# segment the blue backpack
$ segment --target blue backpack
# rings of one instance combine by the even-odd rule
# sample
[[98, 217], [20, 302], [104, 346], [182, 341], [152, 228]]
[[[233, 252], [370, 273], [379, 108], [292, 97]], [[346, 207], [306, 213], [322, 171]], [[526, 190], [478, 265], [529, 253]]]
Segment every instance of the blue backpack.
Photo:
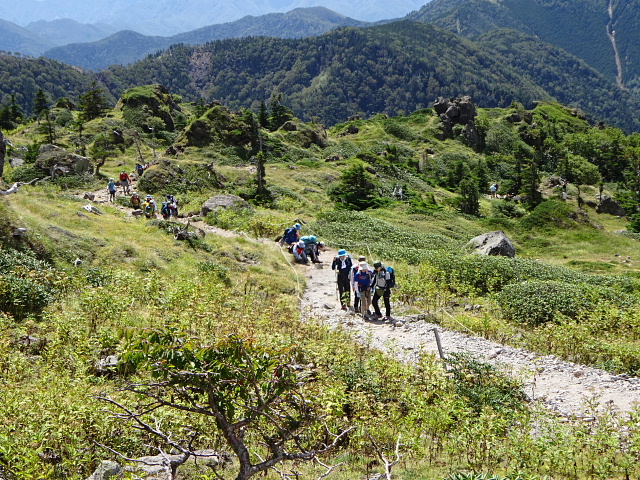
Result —
[[297, 235], [297, 231], [298, 230], [293, 227], [291, 227], [286, 229], [283, 235], [284, 240], [287, 244], [291, 244], [298, 241]]
[[384, 267], [390, 275], [390, 278], [388, 283], [388, 287], [391, 288], [395, 288], [396, 286], [396, 282], [395, 273], [393, 268], [389, 266]]

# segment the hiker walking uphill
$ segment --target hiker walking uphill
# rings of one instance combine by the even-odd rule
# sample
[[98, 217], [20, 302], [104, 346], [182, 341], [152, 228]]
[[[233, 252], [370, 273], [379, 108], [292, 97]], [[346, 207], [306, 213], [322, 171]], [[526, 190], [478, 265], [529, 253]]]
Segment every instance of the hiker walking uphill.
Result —
[[130, 193], [130, 188], [131, 180], [128, 174], [123, 170], [120, 174], [119, 178], [119, 182], [123, 189], [123, 194], [125, 195], [129, 195]]
[[109, 201], [110, 201], [114, 202], [116, 198], [116, 194], [117, 188], [115, 182], [113, 178], [110, 178], [108, 183], [107, 186], [109, 197]]
[[355, 278], [356, 273], [358, 272], [360, 267], [359, 264], [366, 261], [366, 256], [358, 256], [358, 263], [352, 267], [350, 274], [350, 281], [354, 296], [354, 303], [353, 305], [355, 313], [360, 313], [359, 306], [360, 308], [360, 298], [358, 294], [358, 290]]
[[[382, 318], [386, 321], [391, 321], [391, 311], [390, 302], [391, 288], [394, 287], [392, 279], [392, 271], [389, 270], [390, 267], [385, 268], [381, 262], [374, 262], [374, 275], [373, 286], [374, 294], [372, 299], [372, 303], [376, 316], [378, 319]], [[379, 306], [379, 299], [383, 297], [385, 308], [385, 316], [383, 318]]]
[[352, 262], [345, 249], [338, 250], [338, 256], [334, 258], [331, 269], [337, 272], [337, 282], [338, 292], [341, 304], [341, 308], [345, 310], [349, 307], [350, 301], [350, 282], [349, 278], [352, 267]]
[[154, 200], [151, 196], [152, 195], [147, 195], [146, 200], [142, 205], [142, 209], [146, 218], [156, 218], [157, 207]]
[[374, 280], [374, 276], [366, 262], [360, 262], [358, 270], [354, 276], [354, 280], [357, 288], [357, 294], [360, 299], [360, 310], [365, 320], [369, 318], [371, 314], [370, 310], [371, 300], [371, 291]]

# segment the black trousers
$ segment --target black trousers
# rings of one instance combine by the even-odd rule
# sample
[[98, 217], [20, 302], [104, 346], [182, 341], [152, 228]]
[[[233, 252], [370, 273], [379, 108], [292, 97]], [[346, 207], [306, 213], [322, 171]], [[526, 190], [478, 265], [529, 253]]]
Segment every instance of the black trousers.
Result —
[[350, 302], [350, 290], [351, 288], [348, 274], [342, 274], [338, 273], [337, 277], [337, 281], [338, 289], [341, 305], [349, 306]]
[[[389, 317], [391, 315], [390, 298], [390, 293], [391, 293], [389, 289], [385, 289], [382, 297], [384, 302], [385, 308], [385, 316]], [[372, 299], [372, 304], [376, 315], [381, 316], [381, 312], [379, 306], [379, 300], [381, 297], [378, 293], [378, 289], [376, 289]]]

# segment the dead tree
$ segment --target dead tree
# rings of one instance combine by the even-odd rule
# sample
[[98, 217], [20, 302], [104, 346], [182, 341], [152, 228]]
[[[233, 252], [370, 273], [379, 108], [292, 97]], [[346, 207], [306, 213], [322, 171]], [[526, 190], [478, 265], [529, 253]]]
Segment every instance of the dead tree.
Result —
[[0, 189], [0, 195], [7, 195], [12, 194], [17, 192], [21, 186], [28, 185], [32, 184], [41, 179], [34, 179], [29, 182], [17, 182], [12, 185], [9, 189], [5, 190]]
[[[187, 458], [197, 454], [185, 440], [180, 441], [152, 426], [154, 412], [167, 408], [214, 419], [219, 432], [238, 459], [239, 465], [235, 480], [246, 480], [285, 461], [312, 461], [336, 447], [353, 428], [348, 428], [335, 435], [331, 435], [332, 441], [328, 444], [308, 434], [322, 420], [302, 392], [303, 380], [299, 368], [294, 368], [293, 360], [233, 336], [227, 338], [212, 346], [195, 346], [192, 340], [171, 332], [160, 331], [147, 334], [129, 349], [123, 358], [134, 368], [148, 367], [157, 381], [130, 385], [124, 388], [141, 396], [147, 401], [136, 411], [109, 398], [100, 398], [122, 410], [115, 416], [134, 423], [135, 427], [161, 439], [166, 445], [179, 451]], [[193, 431], [193, 427], [182, 425], [181, 430], [191, 432], [189, 438], [206, 432]], [[213, 468], [217, 478], [224, 478]]]

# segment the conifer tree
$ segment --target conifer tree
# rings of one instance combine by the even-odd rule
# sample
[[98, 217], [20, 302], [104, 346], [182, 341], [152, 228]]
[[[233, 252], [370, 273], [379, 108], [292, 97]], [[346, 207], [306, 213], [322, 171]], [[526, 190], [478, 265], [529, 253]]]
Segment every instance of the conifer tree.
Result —
[[95, 82], [93, 82], [92, 89], [81, 95], [79, 101], [80, 115], [85, 122], [102, 116], [109, 107], [107, 100], [103, 93], [103, 89], [98, 87]]
[[46, 97], [42, 89], [39, 89], [35, 95], [33, 109], [35, 116], [39, 118], [41, 113], [45, 110], [49, 108], [49, 105]]

